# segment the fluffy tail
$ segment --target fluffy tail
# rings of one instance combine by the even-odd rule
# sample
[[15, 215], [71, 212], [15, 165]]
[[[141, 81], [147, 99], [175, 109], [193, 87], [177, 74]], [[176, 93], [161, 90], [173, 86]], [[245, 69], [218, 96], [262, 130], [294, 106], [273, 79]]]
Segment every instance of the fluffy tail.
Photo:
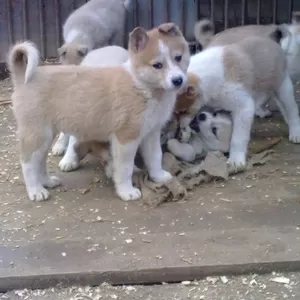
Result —
[[21, 84], [27, 83], [30, 79], [34, 73], [36, 69], [39, 64], [40, 59], [39, 52], [36, 46], [32, 42], [27, 41], [15, 44], [9, 52], [8, 61], [8, 67], [11, 74], [12, 79], [15, 86]]
[[204, 48], [208, 45], [215, 33], [214, 25], [213, 24], [210, 20], [206, 19], [204, 19], [197, 22], [196, 23], [194, 27], [194, 35], [198, 43], [200, 43], [203, 48]]

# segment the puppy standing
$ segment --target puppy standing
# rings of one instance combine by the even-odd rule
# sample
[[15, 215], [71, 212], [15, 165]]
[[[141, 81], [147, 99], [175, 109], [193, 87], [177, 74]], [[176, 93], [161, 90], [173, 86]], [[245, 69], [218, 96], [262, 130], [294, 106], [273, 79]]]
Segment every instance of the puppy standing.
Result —
[[278, 105], [289, 128], [289, 140], [295, 143], [300, 143], [300, 122], [298, 108], [294, 98], [293, 85], [288, 73], [285, 54], [277, 43], [270, 39], [255, 37], [250, 37], [234, 44], [209, 48], [193, 56], [192, 56], [188, 71], [197, 75], [199, 79], [198, 86], [202, 93], [198, 100], [204, 105], [220, 108], [232, 112], [233, 128], [230, 146], [230, 155], [228, 161], [232, 168], [237, 171], [244, 170], [246, 166], [246, 156], [255, 109], [256, 103], [271, 96], [275, 98]]
[[[121, 47], [117, 46], [109, 46], [96, 49], [88, 53], [83, 60], [80, 65], [82, 66], [99, 67], [104, 67], [117, 66], [122, 64], [127, 61], [129, 56], [127, 50]], [[74, 146], [76, 143], [76, 138], [67, 134], [60, 132], [59, 136], [52, 149], [52, 154], [56, 156], [60, 156], [64, 154], [63, 158], [59, 164], [60, 169], [65, 172], [71, 171], [77, 169], [79, 164], [79, 160], [74, 150]]]
[[59, 59], [64, 64], [79, 64], [85, 55], [91, 50], [111, 44], [118, 45], [122, 45], [124, 35], [125, 13], [131, 2], [131, 0], [90, 0], [72, 13], [67, 19], [63, 27], [63, 32], [64, 44], [58, 49]]
[[[285, 24], [277, 25], [273, 24], [265, 25], [247, 25], [230, 28], [216, 34], [212, 23], [210, 20], [204, 19], [195, 24], [194, 32], [196, 39], [201, 45], [205, 49], [217, 46], [223, 46], [238, 42], [248, 37], [252, 37], [257, 36], [266, 38], [270, 38], [270, 37], [279, 43], [285, 53], [287, 60], [289, 74], [293, 82], [296, 83], [300, 78], [300, 61], [299, 57], [300, 47], [300, 23], [299, 12], [294, 12], [293, 15], [291, 24]], [[269, 99], [264, 98], [256, 102], [256, 115], [262, 118], [271, 115], [271, 112], [263, 107]]]
[[176, 100], [177, 91], [186, 81], [186, 74], [190, 59], [188, 44], [178, 27], [171, 22], [147, 32], [142, 28], [136, 28], [129, 36], [129, 61], [121, 67], [97, 68], [70, 66], [48, 66], [38, 67], [39, 54], [35, 46], [28, 42], [15, 45], [9, 53], [9, 65], [15, 90], [12, 96], [14, 113], [17, 121], [21, 152], [21, 162], [24, 179], [29, 198], [37, 201], [47, 199], [50, 193], [43, 187], [54, 187], [61, 183], [57, 177], [49, 175], [46, 168], [47, 153], [56, 134], [61, 131], [74, 135], [79, 141], [95, 141], [111, 142], [114, 168], [114, 181], [117, 194], [125, 201], [138, 199], [141, 195], [140, 190], [132, 186], [132, 177], [135, 155], [139, 147], [150, 176], [155, 182], [165, 182], [172, 178], [171, 174], [162, 169], [162, 154], [160, 142], [161, 128], [171, 116]]

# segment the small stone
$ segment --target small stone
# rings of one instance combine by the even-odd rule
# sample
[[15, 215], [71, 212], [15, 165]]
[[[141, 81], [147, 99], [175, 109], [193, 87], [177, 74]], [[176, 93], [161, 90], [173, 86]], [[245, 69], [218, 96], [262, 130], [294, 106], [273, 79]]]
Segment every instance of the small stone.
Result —
[[284, 276], [280, 277], [276, 277], [269, 280], [272, 282], [274, 282], [284, 284], [288, 284], [290, 283], [290, 279], [286, 277], [282, 277]]
[[191, 281], [182, 281], [182, 284], [186, 286], [187, 286], [191, 285]]
[[222, 282], [225, 284], [227, 284], [229, 280], [228, 279], [226, 276], [222, 276], [220, 277]]

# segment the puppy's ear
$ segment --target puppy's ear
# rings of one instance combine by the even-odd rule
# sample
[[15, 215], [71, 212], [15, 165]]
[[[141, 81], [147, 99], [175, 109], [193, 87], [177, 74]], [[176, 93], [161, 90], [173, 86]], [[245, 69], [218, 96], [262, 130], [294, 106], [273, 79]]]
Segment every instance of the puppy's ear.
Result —
[[59, 57], [64, 56], [65, 56], [67, 51], [66, 50], [64, 46], [63, 46], [59, 48], [58, 48], [57, 52], [58, 52]]
[[295, 11], [293, 12], [292, 13], [292, 24], [300, 24], [300, 11]]
[[77, 51], [78, 55], [81, 57], [85, 57], [88, 52], [88, 47], [86, 46], [81, 46]]
[[132, 51], [136, 53], [140, 52], [144, 50], [149, 40], [149, 37], [145, 29], [141, 27], [136, 27], [129, 35], [129, 47]]
[[170, 36], [182, 36], [181, 30], [180, 30], [178, 26], [173, 23], [165, 23], [158, 26], [158, 31], [163, 34]]

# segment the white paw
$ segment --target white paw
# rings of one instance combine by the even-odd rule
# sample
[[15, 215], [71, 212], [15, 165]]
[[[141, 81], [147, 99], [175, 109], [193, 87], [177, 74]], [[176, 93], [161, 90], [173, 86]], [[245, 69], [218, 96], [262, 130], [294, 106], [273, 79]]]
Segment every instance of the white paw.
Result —
[[290, 129], [289, 140], [290, 142], [295, 143], [300, 143], [300, 128], [298, 128], [292, 129], [294, 128]]
[[43, 201], [48, 199], [49, 197], [49, 193], [44, 187], [40, 186], [36, 187], [33, 187], [27, 188], [28, 196], [30, 200], [35, 201]]
[[52, 175], [48, 175], [44, 180], [43, 185], [44, 187], [53, 188], [54, 188], [61, 185], [61, 180], [56, 176]]
[[54, 145], [52, 149], [52, 152], [53, 156], [62, 156], [65, 152], [67, 148], [67, 146], [63, 143], [62, 143], [59, 141], [57, 141]]
[[243, 171], [246, 170], [247, 164], [246, 166], [246, 161], [245, 156], [241, 154], [234, 157], [230, 156], [228, 160], [227, 161], [229, 173], [230, 174], [238, 173]]
[[60, 162], [59, 161], [59, 166], [60, 170], [64, 172], [69, 172], [78, 169], [79, 165], [79, 161], [77, 157], [73, 156], [64, 156]]
[[116, 188], [118, 196], [124, 201], [132, 201], [137, 200], [142, 197], [140, 196], [142, 195], [140, 190], [139, 189], [132, 186], [128, 186], [124, 187], [120, 186]]
[[164, 170], [162, 170], [158, 173], [154, 174], [150, 174], [151, 179], [155, 182], [158, 183], [163, 183], [168, 181], [172, 179], [173, 176], [168, 172]]
[[267, 118], [272, 116], [272, 112], [270, 110], [266, 109], [260, 109], [256, 111], [255, 114], [257, 116], [261, 118]]

